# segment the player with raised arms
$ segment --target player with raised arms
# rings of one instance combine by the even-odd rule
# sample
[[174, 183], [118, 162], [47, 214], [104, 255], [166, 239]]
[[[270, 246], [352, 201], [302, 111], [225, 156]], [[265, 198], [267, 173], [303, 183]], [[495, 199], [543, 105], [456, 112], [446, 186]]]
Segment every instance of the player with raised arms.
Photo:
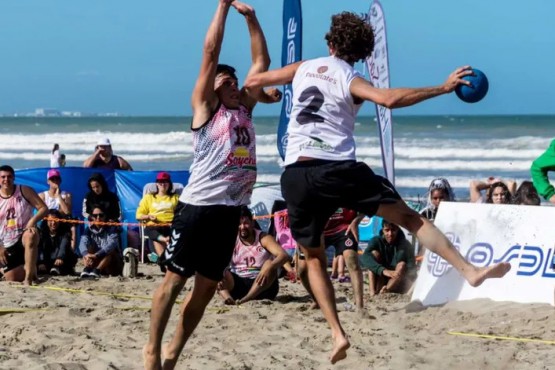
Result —
[[326, 258], [322, 237], [324, 226], [331, 215], [339, 207], [349, 208], [370, 216], [375, 214], [407, 229], [416, 236], [422, 244], [448, 261], [460, 272], [471, 286], [479, 286], [485, 279], [503, 277], [510, 269], [508, 262], [480, 268], [469, 263], [433, 224], [408, 207], [388, 180], [375, 174], [366, 164], [356, 160], [353, 132], [357, 113], [364, 100], [390, 108], [398, 108], [412, 105], [437, 96], [450, 93], [460, 84], [470, 84], [462, 78], [472, 73], [469, 66], [457, 68], [443, 84], [434, 87], [381, 89], [375, 88], [353, 68], [354, 63], [370, 56], [374, 45], [374, 36], [371, 27], [362, 17], [348, 11], [332, 16], [331, 27], [326, 37], [330, 56], [300, 62], [277, 69], [249, 76], [245, 84], [248, 88], [279, 85], [293, 83], [293, 103], [288, 130], [288, 142], [284, 164], [286, 168], [281, 178], [282, 192], [287, 204], [292, 234], [306, 257], [310, 287], [332, 331], [333, 348], [329, 360], [334, 363], [346, 357], [350, 343], [339, 321], [333, 288], [326, 271]]

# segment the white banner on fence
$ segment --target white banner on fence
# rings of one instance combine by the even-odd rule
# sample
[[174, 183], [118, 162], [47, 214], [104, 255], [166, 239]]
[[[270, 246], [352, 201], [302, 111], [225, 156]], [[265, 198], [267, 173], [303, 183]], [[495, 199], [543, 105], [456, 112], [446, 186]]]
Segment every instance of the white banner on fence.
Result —
[[487, 298], [497, 301], [509, 301], [525, 303], [545, 303], [554, 304], [555, 270], [553, 268], [555, 237], [555, 207], [481, 204], [442, 202], [434, 224], [448, 237], [466, 259], [478, 266], [485, 266], [504, 261], [511, 263], [511, 270], [504, 278], [487, 280], [480, 287], [472, 288], [453, 267], [437, 255], [426, 250], [413, 293], [412, 300], [418, 300], [427, 305], [441, 304], [450, 301]]

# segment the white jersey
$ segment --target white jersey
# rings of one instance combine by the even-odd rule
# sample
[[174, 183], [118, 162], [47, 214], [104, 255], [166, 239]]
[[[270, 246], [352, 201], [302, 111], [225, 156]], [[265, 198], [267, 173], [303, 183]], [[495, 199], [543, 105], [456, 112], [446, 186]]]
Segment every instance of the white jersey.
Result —
[[190, 170], [190, 177], [188, 183], [179, 199], [181, 202], [199, 206], [212, 205], [224, 205], [235, 206], [249, 204], [257, 172], [256, 162], [255, 135], [250, 112], [243, 105], [236, 109], [229, 109], [221, 103], [213, 117], [201, 128], [193, 130], [193, 140], [194, 158]]
[[[51, 197], [48, 191], [48, 190], [44, 192], [43, 191], [44, 197], [44, 201], [48, 209], [60, 210], [60, 199], [57, 197]], [[63, 191], [61, 193], [61, 198], [65, 201], [67, 196], [67, 192]]]
[[287, 131], [288, 135], [288, 141], [284, 165], [292, 164], [301, 156], [327, 160], [355, 160], [355, 143], [353, 135], [355, 119], [361, 104], [355, 104], [354, 99], [349, 90], [350, 85], [354, 78], [362, 76], [350, 65], [341, 59], [331, 56], [306, 61], [299, 66], [292, 83], [293, 90], [292, 109]]

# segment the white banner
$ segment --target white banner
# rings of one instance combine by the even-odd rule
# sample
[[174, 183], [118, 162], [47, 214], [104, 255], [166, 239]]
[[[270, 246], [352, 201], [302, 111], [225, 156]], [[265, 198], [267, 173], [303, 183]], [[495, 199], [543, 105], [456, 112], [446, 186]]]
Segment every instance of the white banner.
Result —
[[453, 267], [437, 255], [426, 250], [416, 283], [412, 299], [421, 301], [425, 305], [443, 304], [449, 301], [488, 298], [497, 301], [509, 301], [525, 303], [545, 303], [554, 304], [555, 270], [552, 265], [555, 239], [555, 207], [539, 206], [502, 205], [447, 202], [441, 202], [435, 224], [453, 243], [465, 258], [477, 266], [486, 266], [503, 261], [511, 263], [511, 270], [504, 278], [486, 280], [480, 287], [472, 288]]
[[[389, 88], [390, 84], [388, 54], [385, 19], [383, 10], [379, 1], [374, 0], [371, 5], [367, 18], [374, 32], [375, 42], [374, 50], [370, 58], [366, 60], [367, 68], [370, 80], [375, 87], [382, 88]], [[389, 179], [393, 185], [395, 184], [394, 157], [393, 140], [392, 117], [391, 110], [382, 106], [376, 104], [376, 114], [380, 139], [385, 177]]]

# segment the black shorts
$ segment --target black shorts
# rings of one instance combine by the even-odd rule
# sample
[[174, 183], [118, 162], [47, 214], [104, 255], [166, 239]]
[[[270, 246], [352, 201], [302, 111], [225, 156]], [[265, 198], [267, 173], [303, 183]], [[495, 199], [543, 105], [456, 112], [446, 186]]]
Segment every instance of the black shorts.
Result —
[[325, 247], [333, 246], [335, 249], [335, 256], [339, 256], [343, 254], [344, 251], [348, 250], [352, 250], [358, 253], [358, 243], [351, 232], [345, 236], [345, 231], [340, 231], [340, 232], [327, 236], [326, 235], [324, 239], [324, 243]]
[[330, 216], [340, 207], [351, 209], [372, 217], [381, 203], [393, 203], [402, 199], [391, 183], [383, 177], [375, 174], [365, 163], [353, 161], [340, 161], [312, 160], [298, 162], [287, 166], [281, 177], [281, 186], [283, 195], [286, 200], [293, 238], [301, 245], [305, 247], [320, 247], [321, 235]]
[[171, 228], [171, 242], [166, 248], [160, 263], [165, 265], [168, 270], [185, 277], [189, 277], [197, 273], [211, 280], [220, 281], [223, 277], [223, 272], [230, 262], [235, 245], [238, 231], [240, 215], [240, 206], [213, 205], [209, 206], [196, 206], [179, 202], [175, 210], [175, 215]]
[[21, 237], [20, 238], [17, 243], [11, 246], [6, 248], [7, 256], [7, 264], [8, 265], [4, 266], [3, 272], [5, 273], [17, 267], [24, 265], [25, 262], [24, 257], [24, 248]]
[[[230, 293], [230, 294], [234, 300], [240, 299], [247, 295], [251, 288], [255, 280], [256, 279], [244, 278], [239, 276], [231, 272], [234, 282], [234, 286]], [[269, 288], [262, 292], [256, 297], [253, 299], [258, 300], [267, 299], [274, 300], [277, 296], [279, 289], [279, 285], [277, 277]]]
[[170, 226], [147, 226], [144, 231], [145, 235], [146, 236], [152, 241], [157, 241], [159, 236], [161, 236], [166, 237], [171, 235], [171, 230]]

